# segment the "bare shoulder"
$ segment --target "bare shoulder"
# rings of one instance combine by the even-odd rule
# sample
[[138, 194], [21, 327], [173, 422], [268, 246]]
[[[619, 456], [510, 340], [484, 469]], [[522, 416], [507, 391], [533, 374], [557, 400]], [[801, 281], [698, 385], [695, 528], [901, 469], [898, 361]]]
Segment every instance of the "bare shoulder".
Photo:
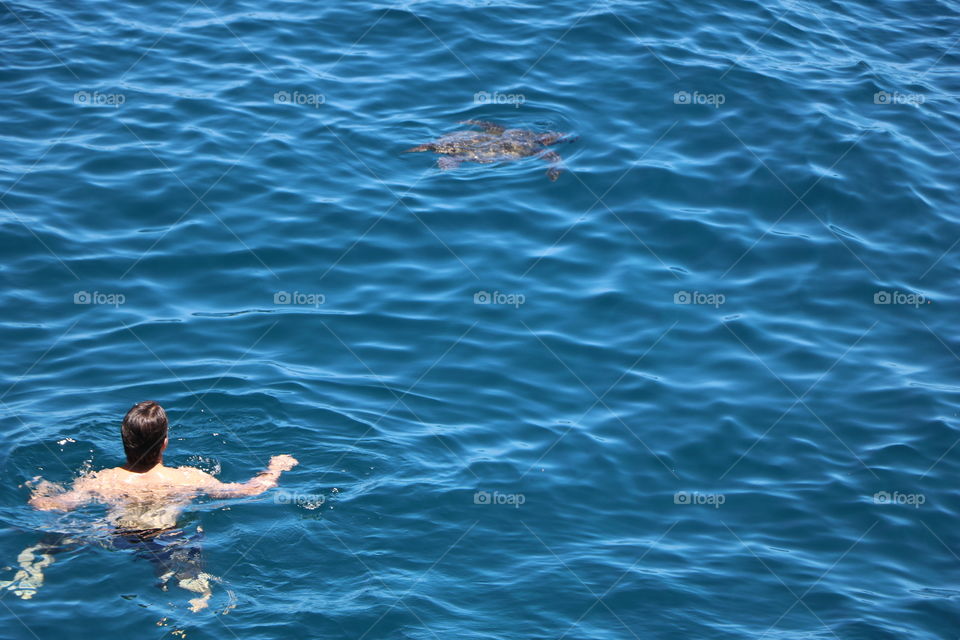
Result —
[[119, 491], [122, 486], [122, 476], [128, 472], [119, 467], [108, 468], [82, 475], [75, 480], [73, 486], [74, 491], [86, 494], [97, 494], [103, 497], [109, 498]]
[[176, 473], [179, 481], [187, 485], [199, 487], [204, 487], [219, 483], [214, 476], [198, 468], [188, 466], [184, 466], [173, 469]]
[[73, 489], [83, 491], [98, 491], [102, 489], [111, 487], [115, 483], [117, 476], [117, 468], [109, 468], [85, 474], [78, 477], [73, 484]]

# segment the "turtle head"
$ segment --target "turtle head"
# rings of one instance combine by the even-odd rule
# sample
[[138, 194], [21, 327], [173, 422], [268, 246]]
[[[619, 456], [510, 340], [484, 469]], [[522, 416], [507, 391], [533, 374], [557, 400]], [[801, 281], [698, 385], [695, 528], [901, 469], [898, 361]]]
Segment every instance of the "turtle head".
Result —
[[539, 143], [545, 146], [548, 146], [562, 142], [570, 142], [576, 139], [576, 137], [569, 133], [553, 132], [547, 132], [539, 135], [537, 139]]
[[405, 153], [418, 152], [435, 151], [436, 145], [432, 143], [426, 143], [404, 150]]

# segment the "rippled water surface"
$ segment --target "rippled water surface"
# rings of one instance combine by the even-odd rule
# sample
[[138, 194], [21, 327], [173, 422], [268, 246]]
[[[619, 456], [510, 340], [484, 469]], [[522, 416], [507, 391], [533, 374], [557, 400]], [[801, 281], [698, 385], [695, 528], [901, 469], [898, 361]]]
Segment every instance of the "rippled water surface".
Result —
[[[637, 1], [239, 2], [16, 2], [2, 4], [0, 226], [2, 315], [0, 581], [12, 578], [19, 552], [51, 532], [82, 533], [94, 541], [58, 554], [34, 598], [0, 591], [0, 638], [839, 638], [955, 638], [960, 628], [956, 486], [960, 465], [957, 305], [960, 6], [953, 0], [780, 2]], [[132, 402], [161, 401], [172, 419], [168, 463], [197, 465], [226, 481], [243, 481], [278, 453], [293, 453], [302, 463], [264, 496], [232, 503], [202, 501], [181, 519], [185, 531], [202, 530], [206, 568], [220, 578], [209, 610], [191, 614], [182, 589], [159, 590], [149, 562], [97, 543], [97, 506], [66, 515], [33, 512], [25, 482], [37, 475], [59, 482], [122, 461], [118, 422]], [[403, 151], [456, 130], [469, 118], [570, 137], [557, 146], [564, 172], [552, 183], [541, 157], [439, 170], [436, 154]]]

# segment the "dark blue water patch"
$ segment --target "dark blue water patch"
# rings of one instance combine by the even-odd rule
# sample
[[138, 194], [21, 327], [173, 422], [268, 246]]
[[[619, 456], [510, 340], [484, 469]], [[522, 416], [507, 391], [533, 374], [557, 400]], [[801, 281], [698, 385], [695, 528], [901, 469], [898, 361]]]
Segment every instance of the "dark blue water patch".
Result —
[[[957, 339], [951, 323], [956, 275], [956, 7], [944, 2], [766, 5], [746, 0], [731, 4], [455, 2], [343, 7], [156, 3], [148, 7], [8, 5], [0, 17], [7, 34], [0, 177], [4, 370], [0, 387], [1, 463], [10, 480], [0, 490], [2, 580], [11, 579], [18, 554], [50, 532], [90, 530], [89, 545], [58, 555], [37, 595], [27, 601], [3, 590], [4, 626], [11, 637], [119, 637], [184, 630], [189, 637], [268, 637], [455, 637], [942, 638], [956, 629], [952, 484], [957, 469]], [[180, 525], [205, 529], [204, 559], [217, 581], [210, 610], [189, 614], [186, 592], [157, 590], [149, 564], [97, 544], [102, 506], [59, 517], [30, 510], [26, 482], [38, 474], [58, 482], [123, 461], [118, 422], [131, 403], [151, 397], [163, 403], [172, 419], [168, 463], [201, 467], [226, 481], [243, 481], [281, 452], [301, 459], [276, 490], [242, 502], [201, 499]], [[461, 128], [468, 118], [577, 136], [559, 147], [564, 172], [552, 183], [539, 158], [440, 170], [436, 156], [403, 151]]]

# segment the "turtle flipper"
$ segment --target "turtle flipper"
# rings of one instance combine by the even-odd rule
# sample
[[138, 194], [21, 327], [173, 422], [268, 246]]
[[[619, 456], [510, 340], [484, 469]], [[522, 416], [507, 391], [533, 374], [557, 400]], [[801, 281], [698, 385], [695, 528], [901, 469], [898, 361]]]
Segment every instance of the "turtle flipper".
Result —
[[405, 153], [416, 152], [435, 151], [435, 144], [431, 143], [425, 143], [427, 144], [422, 144], [404, 151]]
[[450, 156], [443, 156], [438, 159], [438, 165], [440, 169], [444, 171], [454, 169], [460, 166], [462, 161], [458, 158]]
[[476, 120], [467, 120], [465, 121], [461, 121], [460, 124], [467, 124], [477, 126], [483, 129], [485, 132], [493, 134], [501, 134], [505, 131], [504, 127], [493, 122]]
[[562, 159], [556, 152], [550, 151], [542, 155], [543, 159], [551, 163], [551, 165], [547, 172], [548, 178], [552, 181], [556, 181], [560, 174], [561, 173]]

